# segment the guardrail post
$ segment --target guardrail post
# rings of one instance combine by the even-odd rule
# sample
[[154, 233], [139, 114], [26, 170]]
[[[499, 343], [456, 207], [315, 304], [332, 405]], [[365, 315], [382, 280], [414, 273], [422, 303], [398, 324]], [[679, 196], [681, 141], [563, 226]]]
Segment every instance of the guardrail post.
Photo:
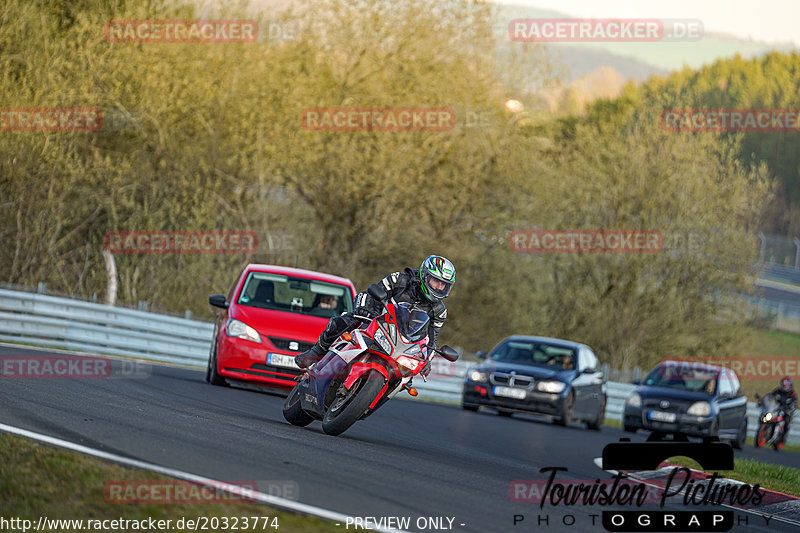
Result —
[[46, 285], [44, 282], [40, 282], [38, 283], [37, 292], [40, 294], [45, 294], [46, 292]]
[[185, 318], [191, 320], [193, 316], [191, 310], [186, 310], [185, 313]]
[[641, 379], [641, 368], [637, 366], [637, 367], [634, 368], [633, 375], [633, 380], [631, 381], [636, 381]]

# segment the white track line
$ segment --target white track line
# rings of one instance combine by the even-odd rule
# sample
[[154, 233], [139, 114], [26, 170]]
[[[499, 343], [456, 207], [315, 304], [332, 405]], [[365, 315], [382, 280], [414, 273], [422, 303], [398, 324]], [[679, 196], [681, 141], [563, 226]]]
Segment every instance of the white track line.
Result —
[[[41, 442], [122, 464], [158, 473], [240, 495], [246, 493], [248, 497], [263, 503], [291, 511], [310, 515], [333, 521], [343, 525], [350, 516], [318, 507], [255, 491], [250, 487], [243, 487], [170, 468], [106, 452], [47, 435], [0, 423], [0, 431], [26, 437]], [[375, 528], [375, 531], [390, 533], [403, 533], [396, 530]]]

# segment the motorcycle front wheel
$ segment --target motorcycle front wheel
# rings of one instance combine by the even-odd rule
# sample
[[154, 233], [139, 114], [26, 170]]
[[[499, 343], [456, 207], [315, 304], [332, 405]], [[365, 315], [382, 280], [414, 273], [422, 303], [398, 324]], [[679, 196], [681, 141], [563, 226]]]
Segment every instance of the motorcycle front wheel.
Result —
[[770, 439], [772, 435], [769, 427], [762, 423], [759, 427], [754, 440], [755, 447], [758, 448], [763, 447]]
[[325, 433], [331, 435], [338, 435], [344, 432], [362, 416], [381, 391], [385, 382], [383, 375], [374, 370], [369, 370], [360, 377], [356, 383], [348, 390], [342, 385], [333, 402], [324, 415], [322, 426]]
[[283, 410], [283, 415], [286, 420], [293, 425], [302, 427], [306, 426], [312, 422], [313, 418], [302, 409], [300, 399], [300, 383], [298, 383], [290, 392], [284, 403]]

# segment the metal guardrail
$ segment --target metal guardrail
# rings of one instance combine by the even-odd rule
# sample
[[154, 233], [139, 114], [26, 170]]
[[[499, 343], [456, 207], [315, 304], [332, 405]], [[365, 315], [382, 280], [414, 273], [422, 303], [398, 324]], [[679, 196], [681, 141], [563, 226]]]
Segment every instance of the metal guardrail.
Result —
[[28, 343], [42, 346], [63, 348], [94, 353], [129, 356], [156, 361], [202, 366], [207, 360], [214, 326], [209, 323], [75, 300], [38, 294], [5, 290], [0, 289], [0, 341]]
[[[0, 289], [0, 341], [24, 343], [94, 353], [135, 357], [139, 359], [201, 367], [206, 366], [214, 324], [152, 313], [39, 294]], [[420, 392], [420, 398], [451, 404], [460, 404], [464, 377], [475, 362], [459, 361], [452, 363], [437, 358], [427, 383], [417, 379], [414, 384]], [[624, 403], [636, 386], [608, 381], [606, 417], [621, 422]], [[756, 404], [748, 402], [748, 436], [754, 436], [759, 411]], [[800, 441], [800, 429], [795, 423], [789, 437], [795, 442]]]

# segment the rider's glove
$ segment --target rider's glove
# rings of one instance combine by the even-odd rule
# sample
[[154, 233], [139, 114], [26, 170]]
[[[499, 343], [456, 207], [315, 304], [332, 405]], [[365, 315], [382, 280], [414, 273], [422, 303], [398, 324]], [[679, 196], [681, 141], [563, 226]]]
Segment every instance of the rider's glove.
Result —
[[426, 361], [425, 365], [421, 371], [420, 370], [420, 375], [424, 378], [428, 377], [431, 371], [432, 366], [430, 361]]

